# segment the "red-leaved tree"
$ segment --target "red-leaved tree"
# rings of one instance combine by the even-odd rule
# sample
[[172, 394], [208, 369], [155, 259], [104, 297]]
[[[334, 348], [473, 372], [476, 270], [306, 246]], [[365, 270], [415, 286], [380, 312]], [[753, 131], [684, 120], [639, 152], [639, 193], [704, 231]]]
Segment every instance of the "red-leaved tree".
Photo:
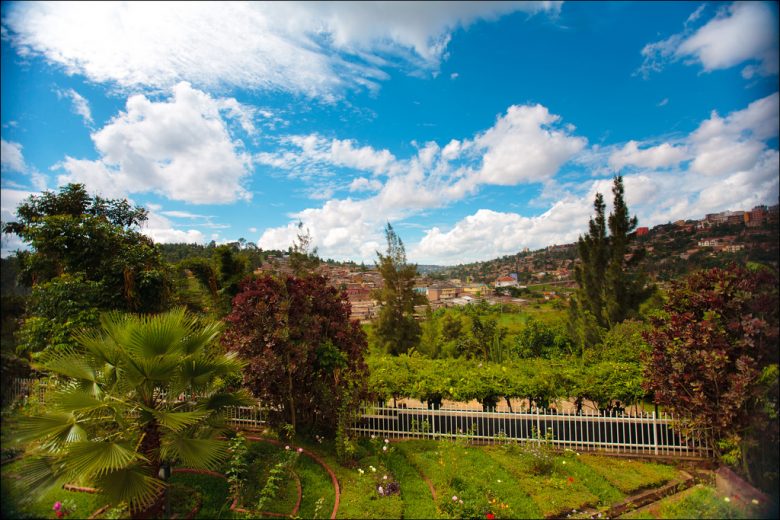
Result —
[[245, 280], [233, 301], [232, 312], [227, 316], [228, 328], [223, 337], [224, 344], [247, 362], [244, 372], [244, 383], [268, 408], [282, 412], [271, 418], [278, 424], [286, 422], [298, 431], [317, 431], [331, 434], [336, 426], [340, 408], [347, 403], [357, 403], [366, 393], [367, 370], [364, 359], [367, 342], [365, 334], [356, 321], [350, 322], [350, 306], [344, 295], [329, 285], [323, 276], [291, 277], [264, 276]]
[[[697, 272], [672, 285], [662, 316], [652, 319], [653, 329], [643, 336], [653, 349], [645, 358], [645, 388], [654, 394], [655, 402], [665, 406], [680, 418], [683, 429], [705, 431], [715, 453], [724, 461], [735, 465], [756, 482], [766, 485], [777, 478], [778, 400], [777, 396], [778, 364], [778, 280], [776, 274], [764, 268], [753, 270], [732, 266], [726, 269], [716, 268]], [[773, 456], [767, 456], [767, 443]]]

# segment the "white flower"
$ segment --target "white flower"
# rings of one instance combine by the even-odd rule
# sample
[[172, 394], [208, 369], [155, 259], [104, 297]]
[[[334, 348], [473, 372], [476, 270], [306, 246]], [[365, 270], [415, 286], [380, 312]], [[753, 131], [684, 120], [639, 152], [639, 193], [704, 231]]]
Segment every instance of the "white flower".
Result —
[[285, 447], [285, 450], [289, 450], [290, 448], [289, 444], [288, 446], [287, 444]]
[[375, 439], [375, 435], [373, 434], [372, 433], [370, 437], [372, 440]]
[[376, 472], [377, 471], [375, 467], [374, 466], [370, 466], [370, 468], [372, 472]]
[[726, 502], [730, 502], [730, 498], [728, 497], [724, 497], [724, 501]]
[[759, 504], [759, 501], [757, 499], [753, 499], [751, 500], [752, 504], [757, 505]]
[[458, 497], [457, 496], [453, 496], [452, 499], [453, 501], [457, 501], [458, 499]]
[[364, 475], [364, 470], [360, 468], [359, 467], [357, 471], [362, 475], [363, 473]]
[[387, 446], [383, 446], [383, 451], [387, 451]]
[[387, 475], [384, 475], [383, 478], [383, 480], [387, 480], [388, 479]]
[[384, 441], [386, 444], [389, 443], [389, 439], [385, 438]]
[[383, 495], [384, 491], [382, 486], [378, 486], [378, 491], [380, 495]]
[[499, 479], [497, 479], [497, 483], [500, 483], [503, 482]]

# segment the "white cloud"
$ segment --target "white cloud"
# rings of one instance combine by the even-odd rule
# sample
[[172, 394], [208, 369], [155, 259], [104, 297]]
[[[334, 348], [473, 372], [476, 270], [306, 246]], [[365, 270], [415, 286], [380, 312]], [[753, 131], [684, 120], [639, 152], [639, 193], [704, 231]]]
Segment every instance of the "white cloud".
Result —
[[706, 72], [729, 68], [751, 61], [742, 71], [744, 77], [749, 78], [757, 74], [766, 76], [778, 73], [778, 23], [775, 11], [765, 2], [736, 2], [730, 5], [720, 8], [714, 18], [694, 32], [687, 25], [697, 19], [701, 13], [701, 5], [688, 20], [685, 30], [664, 40], [648, 44], [641, 51], [644, 61], [638, 72], [646, 76], [651, 72], [660, 71], [666, 63], [683, 60], [687, 63], [699, 62]]
[[546, 107], [538, 105], [511, 106], [505, 115], [499, 118], [494, 126], [479, 136], [472, 143], [464, 143], [464, 148], [473, 147], [483, 153], [479, 178], [480, 182], [497, 185], [513, 185], [523, 182], [538, 182], [549, 178], [557, 172], [561, 165], [584, 147], [587, 142], [586, 138], [570, 136], [570, 131], [554, 128], [560, 117], [550, 113]]
[[637, 142], [632, 140], [611, 155], [608, 160], [609, 164], [616, 172], [627, 166], [633, 166], [652, 169], [663, 168], [675, 165], [686, 159], [688, 154], [683, 146], [674, 146], [667, 143], [651, 147], [640, 149]]
[[663, 99], [658, 103], [657, 102], [657, 106], [660, 107], [666, 106], [668, 103], [669, 99], [668, 97]]
[[292, 149], [272, 153], [262, 152], [255, 155], [256, 162], [295, 172], [294, 175], [323, 173], [323, 169], [328, 173], [330, 167], [342, 167], [369, 172], [375, 175], [395, 173], [398, 168], [397, 159], [387, 149], [377, 150], [369, 146], [360, 147], [352, 140], [327, 139], [317, 134], [291, 136], [284, 139], [284, 143], [291, 145]]
[[16, 142], [12, 142], [2, 139], [0, 142], [0, 165], [3, 170], [22, 173], [27, 172], [27, 167], [22, 152], [22, 145]]
[[[30, 191], [7, 188], [3, 188], [0, 192], [0, 220], [4, 223], [17, 221], [16, 211], [20, 203], [32, 195], [37, 195], [38, 193]], [[17, 250], [26, 250], [30, 247], [23, 242], [16, 234], [10, 234], [0, 233], [0, 257], [5, 258]]]
[[73, 74], [82, 74], [94, 82], [112, 82], [124, 88], [150, 87], [166, 89], [183, 80], [201, 87], [237, 86], [242, 88], [282, 90], [330, 100], [345, 88], [377, 88], [380, 81], [388, 77], [385, 69], [399, 66], [416, 71], [436, 71], [454, 31], [480, 20], [492, 20], [513, 12], [547, 12], [554, 16], [560, 11], [560, 2], [397, 2], [379, 3], [349, 2], [228, 2], [139, 2], [87, 4], [50, 2], [32, 3], [22, 2], [10, 5], [3, 20], [4, 33], [21, 55], [41, 55]]
[[249, 155], [241, 150], [243, 146], [239, 140], [233, 140], [220, 111], [226, 107], [225, 100], [213, 98], [184, 82], [173, 87], [173, 94], [170, 100], [155, 102], [142, 95], [134, 95], [127, 100], [126, 111], [119, 114], [101, 129], [91, 135], [101, 157], [98, 161], [83, 160], [67, 157], [58, 165], [67, 173], [58, 177], [59, 184], [70, 182], [83, 182], [90, 188], [112, 197], [121, 197], [133, 193], [156, 192], [171, 199], [197, 203], [226, 203], [251, 197], [242, 185], [242, 181], [250, 172], [251, 160]]
[[383, 185], [377, 179], [357, 178], [349, 185], [353, 192], [363, 188], [379, 189], [378, 193], [364, 200], [330, 200], [319, 208], [309, 208], [291, 215], [293, 220], [286, 226], [266, 229], [258, 241], [259, 247], [285, 249], [294, 241], [298, 219], [310, 228], [314, 243], [323, 255], [332, 258], [358, 258], [371, 261], [379, 243], [383, 240], [381, 231], [386, 221], [397, 221], [430, 208], [441, 207], [475, 192], [482, 184], [512, 184], [541, 182], [551, 177], [564, 162], [583, 147], [587, 141], [558, 127], [559, 118], [540, 105], [510, 107], [505, 114], [498, 117], [494, 126], [470, 140], [459, 141], [453, 140], [443, 149], [435, 142], [424, 143], [412, 158], [403, 161], [391, 156], [376, 161], [377, 151], [368, 147], [359, 147], [350, 141], [327, 141], [315, 135], [291, 137], [288, 141], [296, 146], [296, 151], [281, 151], [263, 156], [263, 162], [284, 168], [296, 169], [306, 161], [323, 161], [322, 167], [345, 166], [346, 161], [334, 151], [333, 143], [351, 143], [345, 150], [363, 150], [367, 159], [349, 163], [354, 167], [375, 175], [382, 173]]
[[157, 243], [205, 243], [205, 236], [201, 231], [194, 229], [183, 230], [177, 229], [171, 221], [163, 216], [164, 213], [175, 217], [177, 215], [170, 215], [177, 212], [160, 212], [150, 211], [148, 214], [148, 220], [142, 224], [140, 231], [151, 238]]
[[377, 191], [383, 187], [382, 183], [374, 178], [370, 180], [364, 177], [360, 177], [355, 179], [350, 183], [349, 188], [350, 192], [359, 191]]
[[67, 98], [71, 100], [72, 104], [72, 108], [75, 113], [82, 117], [86, 125], [91, 127], [94, 122], [92, 117], [91, 110], [88, 100], [73, 89], [69, 89], [64, 91], [58, 89], [56, 92], [59, 98]]

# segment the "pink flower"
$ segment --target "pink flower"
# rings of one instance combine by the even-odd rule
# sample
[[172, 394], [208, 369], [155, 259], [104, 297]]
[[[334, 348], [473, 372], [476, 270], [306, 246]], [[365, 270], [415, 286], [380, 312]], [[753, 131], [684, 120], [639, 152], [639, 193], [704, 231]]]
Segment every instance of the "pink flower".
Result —
[[288, 446], [287, 444], [285, 447], [285, 450], [289, 450], [290, 448], [289, 444]]
[[61, 502], [57, 501], [58, 502], [55, 502], [52, 509], [55, 511], [59, 511], [60, 510], [62, 506]]
[[452, 499], [453, 501], [457, 501], [458, 499], [458, 497], [457, 496], [453, 496]]
[[303, 449], [299, 447], [297, 450], [298, 453], [302, 453], [303, 451]]

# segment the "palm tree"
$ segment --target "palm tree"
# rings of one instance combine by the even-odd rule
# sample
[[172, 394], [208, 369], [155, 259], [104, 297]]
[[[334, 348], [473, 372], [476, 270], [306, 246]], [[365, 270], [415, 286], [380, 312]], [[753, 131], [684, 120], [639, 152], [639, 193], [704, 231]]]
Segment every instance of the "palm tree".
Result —
[[[55, 352], [37, 367], [57, 377], [60, 382], [47, 400], [45, 414], [20, 419], [17, 440], [28, 444], [27, 484], [32, 486], [80, 481], [95, 487], [116, 503], [127, 501], [133, 516], [146, 518], [159, 516], [166, 484], [158, 476], [161, 467], [177, 463], [190, 467], [214, 469], [227, 455], [227, 443], [218, 438], [225, 430], [221, 410], [226, 406], [248, 404], [250, 400], [248, 393], [222, 391], [221, 378], [239, 374], [243, 365], [233, 354], [222, 354], [214, 344], [221, 331], [221, 323], [200, 324], [182, 308], [164, 314], [145, 316], [110, 313], [101, 318], [101, 330], [83, 332], [75, 338], [83, 349]], [[181, 395], [192, 397], [180, 400]]]

